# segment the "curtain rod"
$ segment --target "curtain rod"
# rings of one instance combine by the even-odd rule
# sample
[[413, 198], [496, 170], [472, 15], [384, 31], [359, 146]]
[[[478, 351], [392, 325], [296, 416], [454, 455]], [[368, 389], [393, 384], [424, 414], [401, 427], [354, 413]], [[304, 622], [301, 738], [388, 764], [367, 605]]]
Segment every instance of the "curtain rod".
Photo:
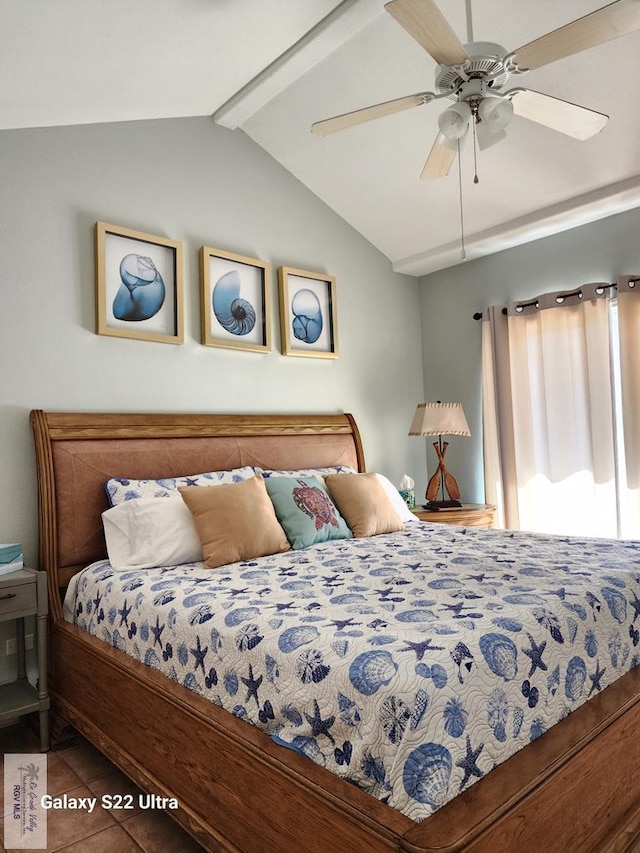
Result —
[[[538, 305], [538, 298], [530, 301], [517, 304], [516, 309], [521, 309]], [[563, 294], [562, 299], [570, 298], [574, 296], [578, 296], [581, 292], [580, 288], [575, 291]], [[598, 285], [602, 290], [617, 287], [617, 282], [612, 282], [614, 283]], [[483, 312], [475, 312], [472, 318], [476, 321], [481, 320], [483, 316]], [[635, 283], [640, 281], [640, 277], [628, 279], [629, 283]], [[502, 308], [502, 314], [507, 315], [507, 308]]]

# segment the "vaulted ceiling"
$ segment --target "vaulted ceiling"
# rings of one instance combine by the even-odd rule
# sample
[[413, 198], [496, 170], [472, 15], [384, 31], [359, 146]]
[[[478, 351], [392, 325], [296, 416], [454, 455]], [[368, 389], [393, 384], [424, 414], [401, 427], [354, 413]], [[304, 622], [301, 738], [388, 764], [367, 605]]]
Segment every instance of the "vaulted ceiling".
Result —
[[[386, 11], [381, 0], [71, 0], [3, 0], [0, 39], [0, 129], [207, 115], [222, 125], [249, 135], [388, 257], [397, 271], [419, 275], [460, 262], [460, 191], [457, 164], [445, 179], [420, 181], [420, 173], [438, 131], [437, 116], [449, 103], [442, 100], [322, 137], [309, 132], [314, 121], [434, 88], [435, 61]], [[513, 118], [504, 141], [477, 154], [478, 184], [474, 184], [473, 146], [467, 143], [461, 155], [463, 212], [468, 259], [640, 205], [640, 100], [634, 86], [640, 77], [640, 33], [634, 33], [532, 71], [513, 82], [607, 114], [611, 119], [601, 132], [583, 143], [520, 117]], [[511, 50], [605, 5], [602, 0], [472, 0], [473, 41], [494, 41]], [[468, 24], [463, 0], [435, 0], [461, 42], [467, 42]]]

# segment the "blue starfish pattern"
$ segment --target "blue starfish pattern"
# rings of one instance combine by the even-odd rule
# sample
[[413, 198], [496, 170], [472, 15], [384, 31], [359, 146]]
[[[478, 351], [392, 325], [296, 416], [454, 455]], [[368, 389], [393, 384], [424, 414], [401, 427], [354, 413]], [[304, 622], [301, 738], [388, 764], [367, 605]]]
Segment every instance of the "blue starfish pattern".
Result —
[[531, 666], [528, 675], [529, 679], [537, 669], [544, 671], [548, 669], [547, 664], [541, 659], [547, 644], [547, 640], [543, 641], [538, 645], [535, 641], [531, 634], [527, 632], [527, 635], [531, 644], [531, 648], [529, 649], [523, 648], [522, 650], [526, 656], [530, 658], [531, 662]]
[[455, 765], [464, 770], [464, 776], [460, 784], [459, 793], [467, 785], [471, 777], [475, 776], [480, 779], [484, 774], [477, 766], [477, 761], [484, 747], [484, 742], [475, 750], [472, 749], [469, 734], [466, 737], [466, 753], [465, 757], [457, 761]]
[[196, 637], [196, 648], [191, 648], [190, 651], [194, 658], [194, 671], [200, 667], [204, 675], [205, 671], [204, 666], [204, 660], [208, 650], [208, 646], [203, 649], [201, 645], [201, 641], [198, 634]]
[[165, 626], [164, 624], [160, 625], [159, 620], [159, 614], [156, 618], [156, 623], [155, 627], [151, 626], [150, 630], [151, 630], [154, 636], [154, 647], [157, 643], [162, 650], [163, 644], [161, 639], [161, 635], [164, 630]]
[[635, 623], [636, 618], [640, 617], [640, 600], [634, 590], [633, 595], [633, 600], [629, 602], [633, 608], [634, 612], [632, 621]]
[[119, 609], [118, 612], [121, 618], [120, 625], [126, 624], [129, 628], [128, 617], [133, 607], [127, 607], [127, 600], [125, 599], [122, 609]]
[[241, 679], [247, 688], [247, 694], [245, 700], [247, 703], [251, 698], [255, 699], [257, 705], [260, 707], [260, 702], [258, 692], [263, 680], [263, 676], [261, 674], [256, 680], [254, 677], [252, 664], [249, 664], [249, 674], [248, 678], [241, 677]]
[[335, 721], [335, 716], [332, 715], [324, 719], [322, 717], [317, 700], [314, 700], [314, 712], [311, 717], [305, 713], [305, 717], [311, 728], [311, 733], [314, 739], [323, 735], [330, 739], [332, 744], [335, 744], [335, 740], [329, 732]]
[[599, 667], [599, 663], [596, 659], [596, 670], [593, 674], [589, 674], [589, 678], [591, 682], [591, 687], [589, 691], [589, 697], [595, 691], [602, 691], [601, 681], [604, 674], [606, 670], [605, 666], [601, 671]]
[[411, 651], [415, 652], [417, 660], [422, 661], [426, 651], [440, 651], [445, 648], [442, 646], [434, 646], [432, 643], [432, 638], [428, 638], [426, 641], [414, 642], [406, 640], [406, 647], [399, 650], [402, 651]]

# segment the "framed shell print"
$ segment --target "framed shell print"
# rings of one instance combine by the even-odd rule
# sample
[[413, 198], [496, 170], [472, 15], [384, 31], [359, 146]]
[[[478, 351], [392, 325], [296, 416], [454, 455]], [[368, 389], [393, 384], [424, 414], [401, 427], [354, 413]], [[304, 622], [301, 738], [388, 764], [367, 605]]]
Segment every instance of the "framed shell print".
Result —
[[270, 300], [270, 264], [260, 260], [204, 246], [201, 250], [202, 341], [206, 345], [260, 352], [270, 352], [271, 305]]
[[183, 248], [180, 242], [97, 221], [95, 228], [96, 240], [96, 334], [178, 344], [183, 343]]
[[335, 277], [288, 267], [280, 267], [278, 271], [282, 350], [284, 355], [300, 356], [320, 358], [338, 358], [336, 292]]

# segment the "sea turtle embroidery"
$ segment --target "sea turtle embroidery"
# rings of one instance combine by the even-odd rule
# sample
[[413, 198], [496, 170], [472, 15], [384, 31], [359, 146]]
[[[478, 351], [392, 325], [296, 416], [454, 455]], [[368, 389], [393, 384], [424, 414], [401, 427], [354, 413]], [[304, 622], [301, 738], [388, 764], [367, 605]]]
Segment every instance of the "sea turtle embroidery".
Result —
[[338, 521], [332, 504], [329, 498], [321, 488], [307, 484], [304, 480], [298, 480], [300, 487], [294, 488], [292, 492], [292, 496], [296, 506], [313, 520], [315, 521], [316, 530], [320, 530], [325, 524], [330, 524], [335, 527], [338, 527]]

